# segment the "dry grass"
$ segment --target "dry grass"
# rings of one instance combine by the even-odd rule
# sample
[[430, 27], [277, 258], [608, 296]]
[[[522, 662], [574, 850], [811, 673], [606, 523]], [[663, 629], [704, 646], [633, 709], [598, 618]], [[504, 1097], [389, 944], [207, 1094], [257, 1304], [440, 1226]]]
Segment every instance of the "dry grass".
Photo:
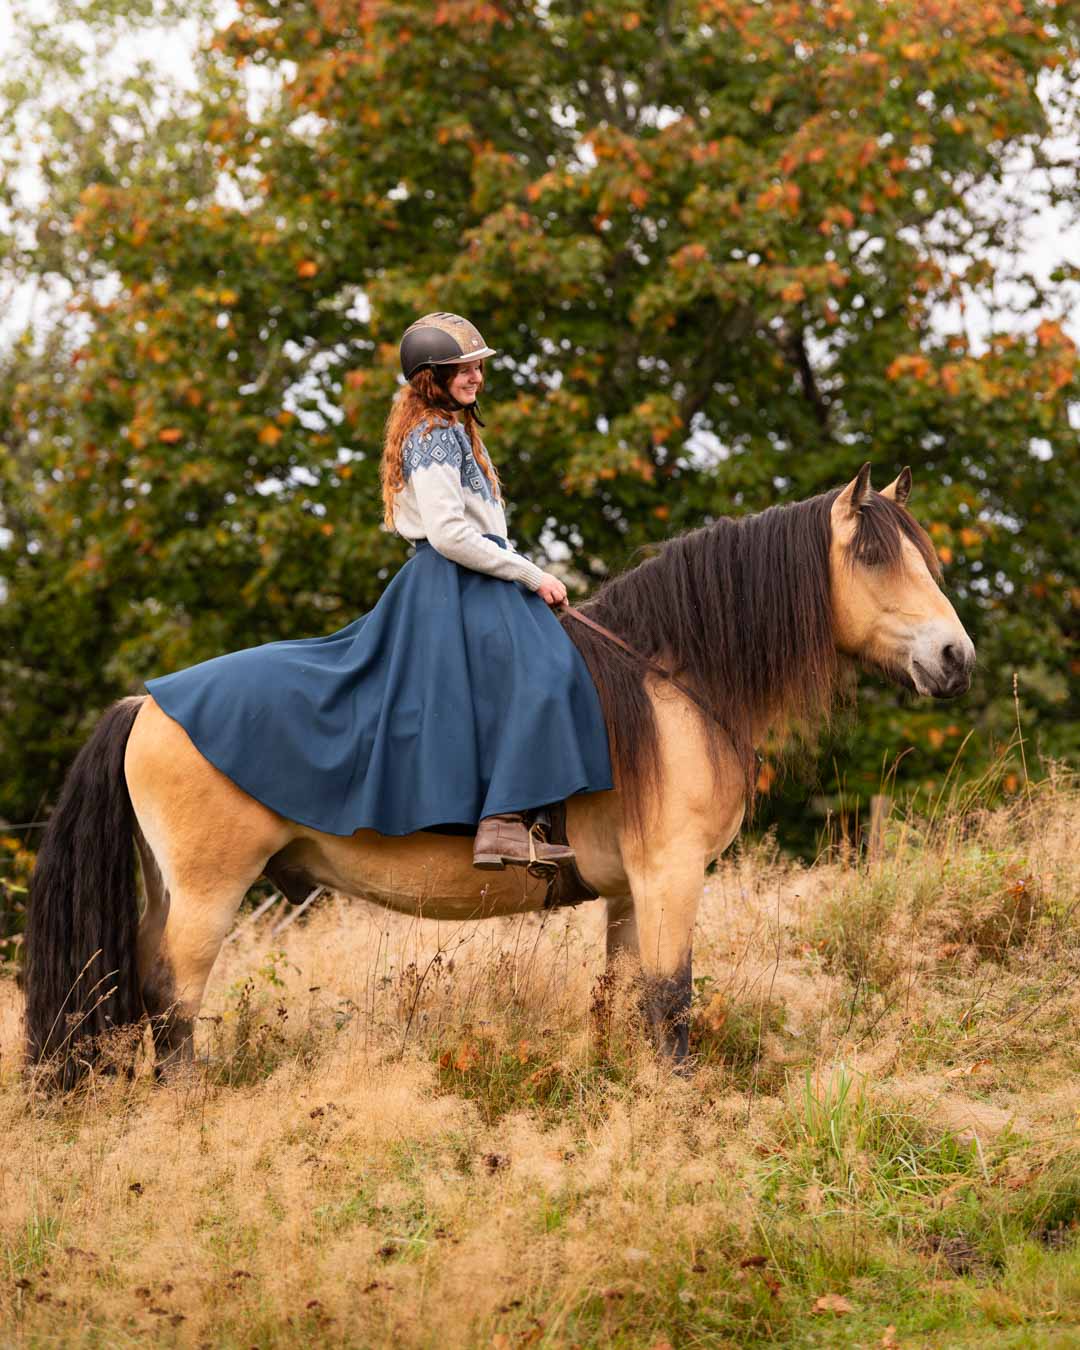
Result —
[[455, 926], [410, 922], [361, 905], [325, 903], [275, 938], [272, 915], [241, 930], [217, 966], [199, 1034], [209, 1062], [175, 1086], [103, 1081], [66, 1103], [29, 1099], [19, 1071], [19, 1000], [12, 980], [0, 987], [0, 1344], [14, 1346], [163, 1344], [220, 1346], [725, 1345], [1072, 1345], [1080, 1341], [1080, 1085], [1076, 1029], [1080, 1012], [1080, 891], [1072, 858], [1080, 796], [1061, 779], [1009, 809], [898, 822], [879, 867], [794, 869], [762, 849], [733, 858], [710, 879], [697, 934], [693, 1078], [672, 1078], [642, 1042], [625, 979], [603, 977], [600, 906], [550, 918]]

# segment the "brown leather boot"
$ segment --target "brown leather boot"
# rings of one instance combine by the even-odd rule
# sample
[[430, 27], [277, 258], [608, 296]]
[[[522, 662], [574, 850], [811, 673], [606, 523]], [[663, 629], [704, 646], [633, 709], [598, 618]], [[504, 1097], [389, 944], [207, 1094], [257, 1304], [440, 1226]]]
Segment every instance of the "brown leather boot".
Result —
[[536, 863], [558, 866], [575, 858], [574, 850], [566, 845], [555, 845], [545, 842], [535, 827], [530, 831], [521, 812], [488, 817], [480, 821], [475, 840], [473, 866], [483, 870], [503, 870], [507, 864], [527, 866]]

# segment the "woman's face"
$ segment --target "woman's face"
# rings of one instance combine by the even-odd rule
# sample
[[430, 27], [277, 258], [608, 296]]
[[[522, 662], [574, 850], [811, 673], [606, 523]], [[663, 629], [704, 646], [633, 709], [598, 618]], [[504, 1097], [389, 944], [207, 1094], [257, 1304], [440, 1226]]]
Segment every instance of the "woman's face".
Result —
[[459, 404], [470, 405], [475, 402], [483, 385], [483, 362], [479, 360], [451, 368], [454, 372], [447, 385], [448, 391]]

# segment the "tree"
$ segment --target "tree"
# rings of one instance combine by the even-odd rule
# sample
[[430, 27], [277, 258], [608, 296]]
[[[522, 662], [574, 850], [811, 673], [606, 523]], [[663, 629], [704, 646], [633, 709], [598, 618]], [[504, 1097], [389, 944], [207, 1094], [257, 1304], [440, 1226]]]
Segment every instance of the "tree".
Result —
[[[246, 0], [236, 21], [216, 31], [204, 15], [196, 92], [165, 101], [148, 72], [55, 106], [38, 121], [46, 198], [28, 205], [7, 189], [15, 229], [7, 264], [17, 275], [66, 279], [69, 317], [42, 342], [15, 345], [4, 358], [0, 639], [9, 675], [0, 709], [0, 811], [21, 818], [55, 793], [66, 761], [105, 702], [153, 675], [253, 642], [333, 630], [370, 605], [406, 550], [379, 526], [377, 463], [382, 423], [397, 379], [396, 338], [417, 314], [444, 307], [473, 315], [501, 354], [491, 365], [484, 417], [514, 504], [511, 532], [537, 554], [562, 542], [587, 576], [597, 578], [672, 531], [839, 485], [871, 458], [881, 483], [912, 464], [918, 514], [930, 527], [981, 661], [976, 689], [960, 710], [917, 708], [871, 684], [858, 742], [845, 752], [860, 793], [874, 789], [883, 760], [915, 744], [901, 771], [912, 781], [939, 778], [973, 717], [985, 748], [1010, 733], [1013, 669], [1020, 669], [1027, 730], [1047, 752], [1074, 751], [1077, 475], [1076, 354], [1063, 311], [1077, 273], [1063, 262], [1049, 291], [1033, 278], [984, 351], [934, 322], [941, 303], [990, 297], [1024, 262], [1009, 245], [1014, 217], [1041, 204], [1032, 194], [990, 211], [983, 189], [1004, 191], [1023, 154], [1039, 163], [1052, 124], [1076, 126], [1076, 97], [1051, 82], [1077, 60], [1075, 8], [1026, 0], [849, 0], [794, 5], [773, 0], [501, 0]], [[148, 1], [120, 18], [105, 0], [77, 7], [101, 34], [168, 14]], [[1044, 175], [1044, 199], [1074, 210], [1080, 197], [1074, 169]], [[56, 26], [30, 31], [42, 72], [74, 59], [54, 50]], [[8, 90], [8, 132], [33, 90]], [[252, 70], [271, 94], [254, 100], [244, 82]]]

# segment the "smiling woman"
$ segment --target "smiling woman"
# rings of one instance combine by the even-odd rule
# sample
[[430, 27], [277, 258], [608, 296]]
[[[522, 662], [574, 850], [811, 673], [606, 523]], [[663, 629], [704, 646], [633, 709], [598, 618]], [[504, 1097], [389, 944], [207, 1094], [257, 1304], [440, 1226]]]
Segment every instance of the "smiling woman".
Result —
[[549, 607], [566, 601], [564, 584], [510, 547], [500, 480], [478, 430], [484, 358], [495, 354], [471, 323], [457, 315], [436, 312], [412, 324], [401, 339], [401, 362], [406, 381], [387, 419], [381, 474], [385, 523], [414, 544], [415, 552], [372, 611], [327, 638], [274, 643], [228, 655], [148, 683], [149, 692], [213, 765], [264, 805], [309, 827], [344, 836], [364, 828], [395, 836], [441, 827], [476, 834], [474, 865], [493, 872], [509, 864], [552, 866], [573, 860], [572, 848], [546, 840], [531, 813], [578, 793], [610, 790], [612, 782], [605, 724], [587, 668]]

